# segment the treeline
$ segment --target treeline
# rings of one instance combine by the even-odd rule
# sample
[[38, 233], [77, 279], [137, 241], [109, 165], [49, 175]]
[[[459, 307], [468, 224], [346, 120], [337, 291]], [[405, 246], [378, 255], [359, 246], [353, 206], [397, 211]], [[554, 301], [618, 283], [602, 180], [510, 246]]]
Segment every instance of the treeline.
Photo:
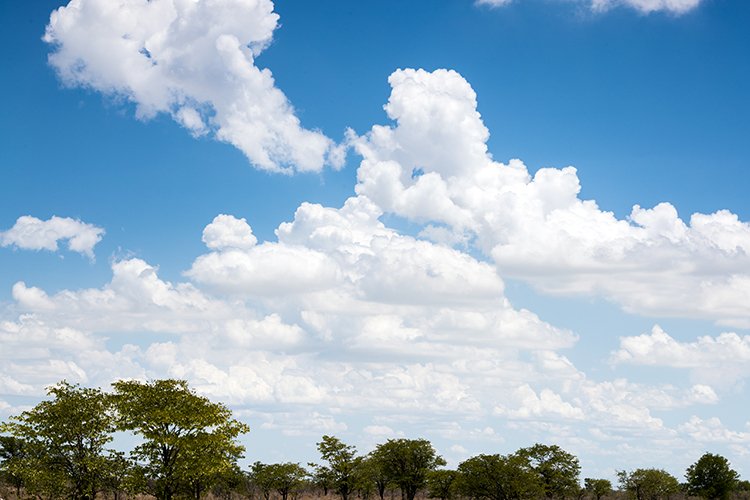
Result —
[[[581, 484], [579, 459], [555, 445], [536, 444], [507, 455], [481, 454], [461, 462], [455, 470], [445, 468], [446, 462], [426, 439], [389, 439], [364, 456], [334, 436], [325, 436], [316, 444], [322, 460], [304, 467], [298, 463], [253, 464], [245, 471], [238, 464], [245, 451], [236, 439], [250, 429], [233, 418], [229, 409], [193, 392], [183, 380], [158, 380], [150, 382], [122, 381], [114, 383], [112, 393], [62, 382], [48, 389], [49, 399], [0, 425], [0, 477], [7, 491], [19, 498], [89, 500], [149, 495], [161, 500], [202, 497], [295, 500], [301, 495], [321, 496], [335, 495], [344, 500], [360, 499], [385, 500], [398, 494], [402, 500], [413, 500], [419, 496], [445, 500], [597, 499], [620, 497], [649, 500], [695, 496], [709, 499], [750, 498], [750, 483], [741, 480], [724, 457], [707, 453], [687, 469], [684, 483], [661, 469], [639, 469], [619, 472], [617, 492], [608, 479], [585, 478]], [[140, 443], [127, 454], [108, 448], [116, 432], [132, 433]]]

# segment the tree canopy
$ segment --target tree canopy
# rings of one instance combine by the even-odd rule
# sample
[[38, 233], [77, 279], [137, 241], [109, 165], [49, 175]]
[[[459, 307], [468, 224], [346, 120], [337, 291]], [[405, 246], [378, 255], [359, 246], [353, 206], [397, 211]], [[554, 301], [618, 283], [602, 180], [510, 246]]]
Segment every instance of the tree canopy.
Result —
[[425, 439], [405, 439], [390, 439], [385, 443], [378, 445], [372, 454], [373, 460], [382, 463], [385, 473], [401, 490], [407, 500], [413, 500], [418, 490], [424, 487], [428, 472], [433, 470], [440, 466], [445, 465], [445, 460], [437, 454], [429, 441]]
[[687, 482], [688, 492], [693, 495], [708, 499], [725, 499], [729, 497], [730, 493], [737, 489], [739, 480], [739, 474], [731, 468], [727, 459], [722, 456], [709, 453], [705, 453], [698, 461], [688, 467], [685, 475]]
[[92, 500], [101, 489], [108, 467], [109, 452], [104, 446], [111, 441], [114, 428], [110, 397], [99, 389], [87, 388], [61, 381], [47, 390], [51, 399], [43, 401], [31, 409], [11, 418], [10, 422], [0, 425], [0, 432], [7, 433], [19, 440], [17, 444], [22, 444], [23, 453], [12, 458], [8, 466], [8, 472], [21, 480], [29, 491], [48, 496], [62, 495], [75, 500]]
[[189, 488], [195, 498], [220, 475], [231, 471], [237, 459], [242, 456], [244, 448], [235, 441], [238, 436], [249, 431], [247, 425], [231, 418], [231, 411], [222, 404], [213, 402], [189, 389], [185, 381], [169, 379], [149, 382], [121, 381], [113, 384], [115, 390], [114, 401], [118, 416], [117, 429], [132, 431], [144, 439], [132, 452], [132, 456], [143, 463], [143, 473], [153, 484], [153, 493], [159, 500], [169, 500], [182, 488]]

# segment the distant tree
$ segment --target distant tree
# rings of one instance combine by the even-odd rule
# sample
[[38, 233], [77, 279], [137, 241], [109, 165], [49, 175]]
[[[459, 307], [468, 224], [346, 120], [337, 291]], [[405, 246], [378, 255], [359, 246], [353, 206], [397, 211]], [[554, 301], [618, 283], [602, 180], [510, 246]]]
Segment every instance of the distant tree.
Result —
[[584, 478], [584, 487], [585, 491], [592, 495], [596, 500], [600, 500], [604, 496], [610, 494], [612, 491], [612, 485], [610, 481], [605, 479]]
[[244, 451], [243, 447], [236, 442], [236, 438], [249, 430], [247, 425], [231, 418], [231, 411], [220, 403], [214, 403], [192, 391], [185, 381], [168, 379], [143, 383], [138, 381], [120, 381], [113, 384], [115, 391], [114, 400], [118, 415], [118, 429], [132, 431], [144, 439], [131, 453], [135, 459], [144, 462], [141, 471], [152, 486], [151, 491], [159, 500], [171, 500], [179, 490], [189, 488], [195, 499], [222, 474], [232, 470]]
[[437, 454], [429, 441], [425, 439], [405, 439], [390, 439], [385, 443], [379, 444], [371, 455], [383, 463], [386, 475], [400, 488], [403, 497], [407, 500], [413, 500], [419, 490], [425, 486], [428, 472], [446, 464], [445, 460]]
[[0, 432], [9, 434], [24, 443], [22, 456], [11, 459], [8, 468], [10, 474], [21, 479], [30, 492], [46, 496], [65, 496], [73, 500], [93, 500], [102, 487], [108, 466], [108, 452], [104, 446], [111, 441], [114, 425], [109, 396], [98, 389], [85, 388], [63, 381], [47, 389], [47, 394], [52, 397], [0, 426]]
[[323, 490], [323, 495], [327, 496], [329, 491], [333, 485], [333, 472], [329, 467], [311, 462], [307, 464], [311, 468], [310, 479], [311, 484], [315, 487]]
[[668, 499], [673, 495], [680, 491], [680, 485], [678, 481], [675, 477], [663, 470], [659, 469], [637, 469], [632, 472], [620, 471], [617, 473], [620, 484], [620, 489], [627, 492], [631, 497], [637, 500], [659, 500]]
[[686, 474], [687, 486], [689, 494], [708, 499], [725, 499], [729, 498], [730, 494], [738, 488], [739, 474], [731, 468], [727, 459], [722, 456], [709, 453], [705, 453], [697, 462], [688, 467]]
[[438, 469], [429, 472], [427, 476], [427, 496], [430, 498], [436, 498], [440, 500], [450, 500], [455, 496], [456, 486], [456, 480], [458, 476], [458, 472], [454, 470], [442, 469]]
[[321, 440], [317, 445], [321, 458], [329, 464], [326, 468], [329, 474], [330, 484], [330, 488], [337, 492], [341, 496], [342, 500], [348, 500], [350, 494], [356, 489], [359, 478], [359, 467], [362, 461], [362, 457], [358, 457], [354, 446], [345, 444], [336, 437], [324, 435]]
[[17, 469], [19, 464], [22, 463], [27, 454], [26, 447], [26, 442], [22, 439], [15, 436], [0, 436], [0, 473], [3, 479], [16, 490], [16, 498], [20, 498], [22, 488], [24, 484], [23, 477]]
[[540, 476], [544, 489], [544, 495], [549, 498], [563, 499], [570, 497], [576, 497], [580, 489], [580, 466], [577, 458], [556, 445], [536, 444], [530, 447], [521, 449], [516, 453], [527, 459], [533, 468]]
[[475, 500], [517, 500], [534, 499], [542, 497], [544, 493], [544, 488], [539, 475], [533, 468], [526, 457], [516, 454], [502, 456], [497, 454], [491, 455], [482, 454], [468, 459], [458, 465], [458, 472], [457, 485], [460, 492], [465, 496]]
[[391, 479], [386, 468], [386, 462], [379, 456], [373, 452], [364, 459], [361, 465], [363, 480], [368, 481], [374, 486], [379, 496], [380, 500], [384, 500], [385, 492], [391, 482]]

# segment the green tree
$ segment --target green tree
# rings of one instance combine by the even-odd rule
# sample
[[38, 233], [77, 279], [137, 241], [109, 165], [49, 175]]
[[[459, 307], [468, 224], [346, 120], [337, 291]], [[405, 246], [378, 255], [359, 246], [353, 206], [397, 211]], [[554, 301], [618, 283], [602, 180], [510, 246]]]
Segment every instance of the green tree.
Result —
[[596, 500], [600, 500], [604, 496], [610, 494], [612, 491], [612, 483], [608, 480], [602, 479], [584, 478], [584, 485], [585, 491], [592, 495]]
[[450, 500], [454, 497], [456, 488], [456, 480], [458, 476], [458, 472], [454, 470], [438, 469], [429, 472], [427, 476], [427, 494], [429, 498], [436, 498], [442, 500]]
[[9, 469], [13, 475], [21, 478], [29, 491], [50, 496], [62, 495], [75, 500], [93, 500], [102, 487], [108, 464], [106, 444], [111, 441], [114, 428], [110, 397], [99, 389], [85, 388], [62, 381], [48, 389], [47, 393], [51, 398], [12, 418], [10, 422], [0, 425], [0, 432], [7, 433], [25, 442], [23, 457], [12, 460]]
[[317, 445], [318, 450], [321, 454], [321, 458], [329, 464], [326, 468], [330, 482], [330, 488], [337, 492], [341, 496], [342, 500], [348, 500], [350, 494], [355, 490], [360, 479], [360, 465], [362, 461], [362, 457], [358, 457], [354, 446], [345, 444], [337, 438], [332, 436], [324, 435], [321, 440]]
[[675, 477], [663, 470], [662, 469], [637, 469], [630, 473], [621, 470], [617, 473], [620, 484], [620, 489], [626, 492], [633, 498], [637, 500], [660, 500], [667, 499], [680, 491], [680, 485], [678, 481]]
[[458, 467], [458, 489], [464, 496], [477, 500], [515, 500], [536, 499], [543, 495], [544, 488], [539, 476], [532, 468], [527, 458], [516, 454], [502, 456], [498, 454], [490, 455], [482, 454], [465, 460]]
[[310, 462], [308, 465], [312, 470], [310, 477], [310, 481], [313, 486], [323, 490], [323, 495], [327, 496], [329, 491], [333, 486], [333, 471], [328, 467]]
[[222, 404], [212, 402], [189, 389], [186, 381], [168, 379], [148, 382], [120, 381], [113, 384], [115, 391], [114, 399], [118, 414], [118, 429], [132, 431], [143, 438], [143, 443], [139, 444], [131, 453], [134, 459], [142, 462], [142, 472], [152, 485], [151, 492], [160, 500], [170, 500], [182, 489], [189, 489], [196, 499], [220, 475], [233, 469], [245, 448], [235, 442], [238, 436], [249, 431], [247, 425], [231, 418], [231, 411]]
[[368, 481], [373, 485], [378, 493], [380, 500], [384, 500], [385, 492], [391, 482], [391, 479], [386, 470], [386, 465], [384, 461], [379, 459], [371, 453], [363, 461], [361, 465], [363, 480]]
[[540, 475], [544, 489], [544, 495], [549, 498], [557, 498], [576, 497], [580, 489], [580, 466], [577, 458], [556, 445], [535, 444], [531, 447], [522, 449], [517, 452], [520, 456], [526, 457], [534, 470]]
[[384, 443], [377, 446], [372, 455], [377, 461], [382, 461], [386, 475], [400, 488], [403, 497], [407, 500], [413, 500], [417, 492], [425, 486], [428, 472], [446, 464], [445, 460], [437, 454], [429, 441], [425, 439], [402, 439], [391, 439]]
[[305, 485], [305, 481], [308, 475], [307, 471], [297, 463], [292, 462], [271, 464], [266, 465], [259, 462], [255, 462], [250, 470], [252, 475], [267, 500], [270, 496], [270, 491], [274, 490], [281, 496], [282, 500], [287, 500], [290, 494], [294, 494]]
[[697, 462], [688, 467], [685, 475], [687, 482], [688, 492], [693, 495], [708, 499], [724, 499], [729, 498], [730, 494], [737, 489], [739, 478], [739, 474], [731, 468], [727, 459], [722, 456], [709, 453], [705, 453]]
[[22, 488], [24, 484], [22, 475], [16, 471], [17, 465], [23, 461], [27, 454], [26, 450], [27, 446], [23, 439], [13, 436], [0, 436], [0, 473], [6, 482], [16, 490], [16, 498], [20, 498]]

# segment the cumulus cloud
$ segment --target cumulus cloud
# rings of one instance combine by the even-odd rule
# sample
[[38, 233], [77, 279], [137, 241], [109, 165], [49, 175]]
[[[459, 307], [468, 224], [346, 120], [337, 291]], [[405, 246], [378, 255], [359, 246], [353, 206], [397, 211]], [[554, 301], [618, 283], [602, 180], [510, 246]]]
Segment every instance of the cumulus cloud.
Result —
[[710, 318], [728, 325], [749, 326], [750, 314], [745, 305], [750, 297], [750, 225], [724, 209], [711, 214], [694, 213], [686, 224], [671, 203], [661, 203], [649, 209], [635, 205], [629, 217], [622, 219], [600, 208], [595, 201], [580, 199], [580, 184], [575, 167], [541, 168], [533, 176], [519, 159], [503, 164], [493, 160], [485, 143], [490, 135], [478, 112], [476, 95], [470, 85], [454, 70], [396, 70], [388, 80], [393, 90], [385, 109], [395, 125], [375, 125], [368, 133], [352, 142], [362, 158], [355, 192], [368, 198], [384, 212], [393, 213], [425, 226], [422, 236], [469, 245], [493, 260], [504, 276], [522, 278], [545, 292], [559, 294], [600, 294], [636, 313]]
[[750, 376], [750, 336], [741, 336], [735, 333], [723, 333], [715, 337], [703, 336], [691, 342], [680, 342], [656, 325], [650, 333], [620, 338], [620, 348], [612, 354], [613, 363], [671, 367], [689, 369], [695, 379], [716, 384], [732, 383]]
[[[662, 11], [668, 12], [674, 14], [682, 14], [694, 9], [703, 1], [701, 0], [562, 0], [572, 3], [578, 3], [587, 4], [592, 11], [599, 12], [603, 12], [619, 6], [629, 7], [645, 14]], [[511, 4], [514, 0], [476, 0], [475, 3], [493, 8], [507, 6]]]
[[4, 247], [11, 246], [22, 249], [57, 251], [60, 241], [65, 240], [69, 250], [83, 254], [92, 259], [94, 255], [94, 247], [102, 238], [105, 231], [101, 228], [72, 218], [53, 216], [47, 220], [43, 220], [27, 215], [18, 218], [13, 227], [0, 233], [0, 246]]
[[271, 71], [257, 66], [255, 60], [271, 42], [279, 19], [270, 0], [201, 0], [186, 2], [171, 0], [118, 0], [72, 0], [52, 13], [43, 39], [53, 47], [48, 59], [66, 85], [90, 88], [105, 94], [124, 98], [135, 104], [137, 117], [146, 119], [165, 112], [194, 135], [209, 134], [240, 149], [257, 168], [276, 172], [321, 171], [329, 153], [336, 168], [342, 164], [340, 151], [336, 150], [332, 141], [319, 132], [303, 128], [286, 96], [276, 87]]

